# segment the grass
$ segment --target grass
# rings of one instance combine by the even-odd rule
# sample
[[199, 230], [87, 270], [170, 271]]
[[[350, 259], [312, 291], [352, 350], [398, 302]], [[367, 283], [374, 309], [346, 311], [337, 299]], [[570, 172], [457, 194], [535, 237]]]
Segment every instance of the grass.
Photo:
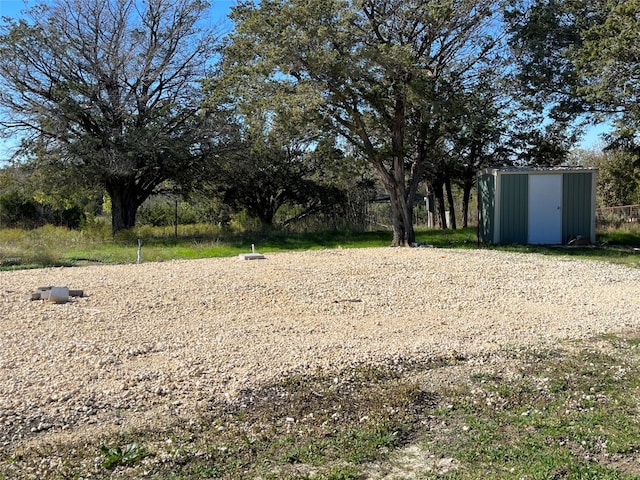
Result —
[[[70, 266], [91, 263], [132, 263], [137, 260], [138, 238], [142, 243], [142, 261], [164, 261], [174, 259], [187, 259], [236, 256], [241, 253], [250, 252], [253, 244], [262, 253], [330, 248], [362, 248], [388, 246], [392, 239], [391, 233], [386, 231], [359, 232], [339, 231], [300, 233], [271, 232], [241, 233], [230, 233], [207, 227], [184, 229], [177, 238], [167, 229], [146, 227], [121, 233], [114, 238], [104, 231], [89, 233], [48, 226], [30, 231], [15, 230], [0, 230], [0, 269], [33, 268], [48, 266]], [[438, 246], [450, 246], [456, 243], [464, 244], [472, 242], [473, 230], [462, 230], [447, 234], [434, 230], [429, 232], [421, 232], [420, 240]]]
[[[144, 262], [233, 256], [251, 251], [253, 244], [260, 253], [307, 250], [326, 248], [356, 248], [381, 247], [390, 245], [392, 238], [391, 231], [370, 231], [366, 232], [344, 231], [311, 232], [305, 233], [272, 232], [236, 233], [223, 231], [215, 227], [203, 225], [181, 227], [176, 238], [173, 229], [144, 227], [120, 233], [114, 238], [104, 228], [85, 231], [70, 230], [48, 226], [28, 231], [13, 229], [0, 230], [0, 270], [81, 265], [89, 263], [104, 264], [133, 263], [137, 261], [138, 239], [142, 242], [142, 258]], [[598, 245], [590, 247], [552, 247], [519, 245], [497, 246], [478, 246], [475, 227], [455, 230], [419, 229], [416, 234], [418, 242], [437, 248], [489, 249], [600, 260], [640, 267], [640, 256], [634, 248], [640, 248], [640, 229], [606, 231], [598, 234]]]
[[124, 466], [134, 464], [148, 455], [148, 454], [145, 450], [134, 443], [121, 447], [117, 446], [113, 447], [101, 446], [100, 450], [104, 458], [104, 460], [101, 465], [108, 470], [112, 470], [121, 465]]
[[[233, 403], [211, 402], [201, 417], [160, 430], [138, 430], [81, 444], [49, 444], [28, 449], [0, 450], [0, 478], [91, 478], [222, 479], [322, 480], [379, 478], [454, 479], [640, 479], [640, 407], [640, 332], [628, 332], [624, 335], [608, 335], [560, 345], [552, 350], [524, 349], [496, 354], [481, 361], [454, 356], [423, 363], [364, 366], [341, 372], [321, 372], [308, 376], [295, 376], [244, 393]], [[452, 381], [441, 383], [433, 382], [435, 373]]]
[[508, 380], [496, 378], [474, 379], [472, 383], [449, 393], [453, 406], [447, 416], [447, 422], [460, 428], [465, 433], [425, 441], [424, 448], [441, 454], [455, 452], [461, 466], [455, 473], [444, 478], [541, 478], [609, 479], [640, 478], [640, 463], [636, 460], [640, 448], [640, 417], [637, 400], [640, 377], [637, 372], [639, 356], [636, 339], [629, 341], [614, 336], [607, 339], [595, 339], [569, 351], [558, 351], [545, 358], [525, 351], [521, 358], [520, 377]]

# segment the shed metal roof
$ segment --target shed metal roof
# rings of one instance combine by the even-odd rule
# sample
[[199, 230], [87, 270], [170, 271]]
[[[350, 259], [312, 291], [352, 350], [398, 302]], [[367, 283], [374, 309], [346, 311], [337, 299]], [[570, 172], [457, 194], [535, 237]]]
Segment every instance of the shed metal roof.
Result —
[[594, 167], [574, 166], [537, 167], [531, 166], [526, 167], [508, 166], [501, 167], [489, 167], [484, 169], [479, 172], [479, 175], [487, 174], [504, 173], [522, 174], [523, 173], [538, 173], [542, 174], [547, 173], [566, 173], [579, 172], [583, 173], [588, 172], [597, 172], [598, 169]]

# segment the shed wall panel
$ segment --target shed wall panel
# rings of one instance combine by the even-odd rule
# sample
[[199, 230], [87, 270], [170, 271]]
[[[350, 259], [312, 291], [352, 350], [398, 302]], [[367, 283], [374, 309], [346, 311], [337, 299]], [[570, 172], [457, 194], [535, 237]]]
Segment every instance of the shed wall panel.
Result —
[[480, 241], [485, 242], [494, 242], [495, 212], [495, 181], [493, 175], [481, 175], [478, 179], [479, 223], [479, 229]]
[[580, 236], [589, 238], [591, 234], [592, 216], [592, 173], [565, 173], [563, 176], [563, 226], [562, 239], [563, 243], [567, 243], [573, 237]]
[[508, 244], [515, 243], [526, 244], [528, 231], [528, 174], [510, 174], [501, 176], [500, 193], [500, 243]]

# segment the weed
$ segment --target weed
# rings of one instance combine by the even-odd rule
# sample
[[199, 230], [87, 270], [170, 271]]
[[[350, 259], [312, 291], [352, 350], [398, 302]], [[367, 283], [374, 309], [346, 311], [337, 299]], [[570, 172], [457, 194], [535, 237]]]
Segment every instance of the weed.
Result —
[[361, 472], [357, 469], [353, 467], [345, 466], [337, 466], [339, 467], [334, 467], [328, 472], [320, 477], [320, 480], [357, 480], [362, 478]]
[[103, 444], [100, 448], [104, 458], [102, 466], [110, 471], [118, 466], [129, 466], [150, 455], [145, 449], [136, 443], [131, 443], [122, 447], [118, 446], [114, 447], [108, 447]]

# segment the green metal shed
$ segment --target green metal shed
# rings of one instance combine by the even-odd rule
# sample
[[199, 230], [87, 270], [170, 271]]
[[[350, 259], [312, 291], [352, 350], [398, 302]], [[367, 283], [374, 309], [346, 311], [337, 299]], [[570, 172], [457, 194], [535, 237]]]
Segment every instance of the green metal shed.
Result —
[[499, 244], [566, 244], [573, 240], [579, 239], [583, 242], [595, 243], [595, 222], [597, 169], [582, 167], [559, 167], [543, 168], [497, 167], [484, 169], [479, 173], [477, 181], [478, 193], [478, 233], [480, 242]]

